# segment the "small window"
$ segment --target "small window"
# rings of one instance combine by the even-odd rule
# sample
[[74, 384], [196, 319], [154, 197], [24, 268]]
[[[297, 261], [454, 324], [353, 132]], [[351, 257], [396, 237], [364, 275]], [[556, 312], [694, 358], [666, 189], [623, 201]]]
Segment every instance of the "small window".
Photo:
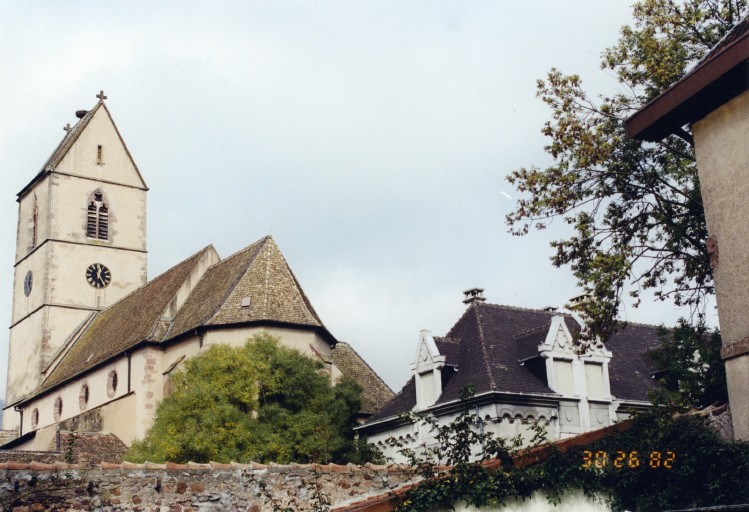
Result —
[[589, 398], [605, 398], [605, 392], [603, 374], [603, 365], [596, 363], [586, 363], [585, 366], [586, 381]]
[[554, 373], [554, 391], [562, 395], [570, 396], [575, 394], [572, 366], [572, 361], [558, 360], [555, 359], [553, 363]]
[[102, 191], [97, 191], [87, 207], [86, 237], [102, 240], [108, 240], [108, 227], [109, 213], [108, 206], [104, 200]]
[[54, 404], [54, 419], [55, 421], [59, 421], [62, 415], [63, 405], [63, 403], [61, 397], [57, 397]]
[[86, 411], [89, 400], [89, 387], [85, 382], [81, 387], [79, 399], [80, 411]]
[[34, 201], [32, 213], [32, 234], [31, 247], [32, 249], [36, 248], [37, 244], [38, 230], [38, 203], [36, 195], [34, 197]]
[[97, 165], [102, 165], [103, 163], [103, 149], [102, 145], [98, 145], [97, 148]]
[[108, 397], [113, 397], [116, 393], [117, 388], [118, 384], [118, 376], [116, 370], [111, 370], [108, 376], [108, 380], [107, 391]]
[[39, 418], [39, 412], [37, 408], [34, 408], [31, 415], [31, 426], [32, 428], [36, 428], [38, 424]]

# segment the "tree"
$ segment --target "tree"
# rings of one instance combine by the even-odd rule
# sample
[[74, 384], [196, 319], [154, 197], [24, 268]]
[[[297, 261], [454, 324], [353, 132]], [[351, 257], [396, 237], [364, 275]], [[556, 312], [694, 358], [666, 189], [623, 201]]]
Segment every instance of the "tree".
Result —
[[308, 462], [348, 461], [355, 453], [353, 428], [356, 423], [355, 416], [360, 407], [360, 388], [347, 378], [333, 387], [329, 375], [323, 372], [321, 364], [291, 349], [279, 345], [277, 339], [267, 334], [255, 335], [240, 349], [221, 344], [212, 346], [202, 354], [186, 361], [183, 369], [173, 376], [174, 392], [159, 404], [153, 426], [143, 440], [134, 442], [127, 456], [128, 460], [142, 461], [205, 462], [209, 461]]
[[720, 333], [716, 330], [709, 332], [703, 323], [694, 327], [682, 319], [672, 330], [661, 329], [659, 336], [661, 340], [660, 346], [651, 352], [658, 370], [658, 379], [660, 386], [652, 390], [651, 397], [654, 404], [665, 405], [678, 411], [688, 410], [692, 408], [702, 408], [717, 402], [726, 402], [728, 398], [725, 368], [725, 364], [719, 355], [722, 344]]
[[515, 170], [506, 178], [524, 194], [506, 220], [513, 234], [525, 235], [531, 226], [543, 230], [551, 219], [560, 218], [574, 229], [571, 237], [552, 242], [554, 266], [569, 265], [590, 300], [581, 307], [593, 335], [605, 335], [613, 329], [625, 285], [632, 285], [631, 295], [637, 307], [642, 290], [652, 290], [657, 298], [692, 307], [699, 315], [703, 310], [705, 297], [714, 293], [712, 272], [706, 245], [707, 233], [690, 133], [684, 129], [659, 143], [646, 143], [627, 139], [624, 120], [678, 79], [747, 13], [747, 0], [642, 0], [633, 5], [634, 27], [623, 27], [617, 44], [603, 52], [601, 67], [615, 74], [622, 91], [596, 99], [586, 92], [579, 77], [553, 69], [537, 86], [537, 95], [551, 108], [552, 116], [541, 131], [550, 140], [545, 149], [555, 162], [547, 168], [525, 167]]

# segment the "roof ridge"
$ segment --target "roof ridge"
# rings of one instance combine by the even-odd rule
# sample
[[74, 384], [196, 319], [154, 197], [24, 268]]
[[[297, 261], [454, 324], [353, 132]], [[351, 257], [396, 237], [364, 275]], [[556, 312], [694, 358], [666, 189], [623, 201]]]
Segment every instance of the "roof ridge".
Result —
[[481, 322], [481, 317], [479, 316], [478, 307], [473, 307], [475, 314], [477, 325], [479, 332], [479, 337], [482, 353], [482, 359], [489, 378], [490, 386], [492, 390], [496, 390], [496, 383], [491, 368], [489, 356], [485, 342], [483, 326]]
[[257, 252], [247, 263], [231, 285], [226, 287], [226, 292], [214, 310], [202, 323], [206, 325], [214, 318], [223, 307], [227, 300], [250, 267], [260, 253], [263, 244], [272, 239], [269, 234], [244, 248], [234, 253], [225, 259], [218, 262], [207, 270], [204, 276], [221, 265], [227, 263], [252, 249], [258, 248]]
[[110, 305], [106, 308], [96, 312], [97, 314], [109, 310], [130, 297], [134, 294], [142, 290], [158, 280], [162, 279], [176, 269], [190, 260], [198, 256], [210, 248], [212, 244], [209, 245], [167, 269], [152, 279], [147, 281], [143, 284], [115, 302]]

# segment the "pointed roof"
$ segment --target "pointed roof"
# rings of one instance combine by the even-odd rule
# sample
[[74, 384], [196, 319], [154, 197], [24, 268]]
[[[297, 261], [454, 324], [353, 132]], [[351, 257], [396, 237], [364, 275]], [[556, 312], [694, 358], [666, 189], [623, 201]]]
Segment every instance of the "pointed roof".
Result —
[[[23, 401], [45, 392], [114, 358], [144, 342], [165, 343], [175, 341], [185, 333], [222, 326], [248, 325], [289, 326], [307, 328], [316, 332], [333, 346], [338, 342], [324, 326], [277, 246], [269, 235], [205, 270], [206, 261], [219, 259], [210, 245], [151, 281], [110, 307], [96, 314], [45, 379], [40, 388]], [[180, 290], [187, 291], [188, 295], [181, 304], [177, 302]]]
[[103, 311], [97, 313], [89, 325], [77, 339], [44, 381], [40, 391], [49, 389], [114, 357], [144, 341], [161, 341], [159, 336], [163, 331], [162, 324], [165, 311], [179, 290], [188, 279], [207, 253], [213, 249], [210, 245], [154, 279]]
[[176, 316], [170, 331], [172, 337], [203, 327], [252, 323], [283, 324], [309, 327], [319, 331], [333, 346], [337, 341], [326, 329], [274, 241], [269, 235], [257, 242], [238, 252], [209, 269]]
[[85, 113], [74, 126], [70, 128], [37, 174], [17, 195], [18, 200], [22, 197], [39, 181], [46, 175], [54, 171], [70, 150], [99, 110], [103, 108], [109, 119], [142, 184], [143, 188], [147, 189], [145, 182], [116, 125], [103, 99], [100, 98], [96, 105], [90, 110]]
[[[435, 405], [446, 404], [459, 400], [461, 391], [466, 385], [473, 384], [476, 395], [491, 392], [555, 396], [555, 392], [536, 376], [524, 362], [538, 354], [538, 346], [543, 343], [557, 313], [545, 310], [537, 310], [474, 302], [468, 308], [445, 337], [434, 337], [435, 342], [441, 354], [446, 356], [446, 366], [455, 366], [459, 370], [443, 376], [443, 390]], [[609, 364], [609, 372], [612, 395], [621, 400], [647, 401], [647, 391], [656, 385], [651, 377], [653, 364], [647, 353], [659, 344], [656, 327], [642, 324], [627, 324], [610, 336], [605, 345], [613, 354]], [[385, 406], [369, 419], [370, 424], [411, 411], [416, 404], [415, 382], [412, 376], [401, 391]], [[563, 314], [564, 324], [572, 334], [581, 328], [572, 316]]]

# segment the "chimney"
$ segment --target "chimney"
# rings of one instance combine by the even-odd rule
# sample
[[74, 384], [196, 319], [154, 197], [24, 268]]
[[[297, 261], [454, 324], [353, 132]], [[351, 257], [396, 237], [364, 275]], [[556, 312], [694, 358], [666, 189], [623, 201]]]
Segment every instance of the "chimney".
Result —
[[484, 288], [473, 288], [464, 291], [464, 298], [463, 303], [470, 306], [474, 302], [483, 302], [487, 299], [483, 296]]
[[588, 294], [583, 294], [569, 299], [569, 303], [565, 306], [571, 311], [577, 311], [581, 309], [585, 304], [591, 301], [592, 297]]

